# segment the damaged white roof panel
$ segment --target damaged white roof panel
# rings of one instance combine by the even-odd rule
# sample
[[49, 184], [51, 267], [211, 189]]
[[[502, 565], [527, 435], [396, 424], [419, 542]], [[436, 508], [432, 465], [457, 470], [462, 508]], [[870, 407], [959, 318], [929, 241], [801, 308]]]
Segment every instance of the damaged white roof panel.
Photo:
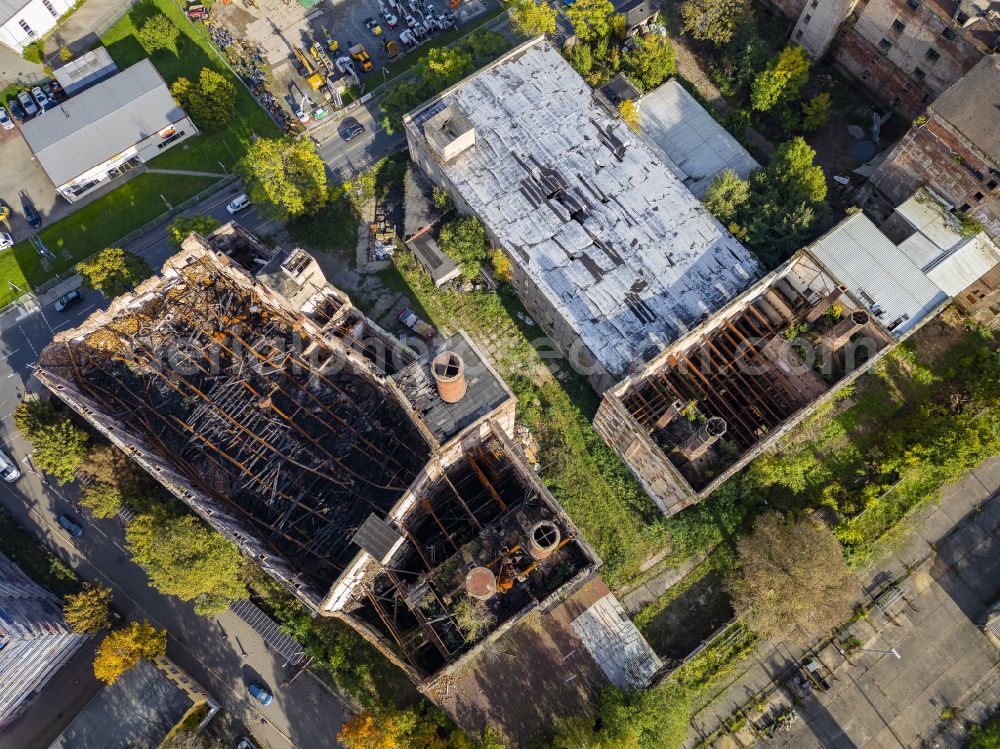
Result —
[[594, 100], [592, 90], [548, 43], [537, 39], [451, 89], [412, 116], [406, 127], [419, 139], [428, 114], [451, 106], [475, 125], [475, 144], [438, 166], [453, 186], [608, 371], [620, 377], [652, 345], [659, 348], [743, 291], [762, 272], [755, 259], [708, 211], [669, 169], [650, 146]]

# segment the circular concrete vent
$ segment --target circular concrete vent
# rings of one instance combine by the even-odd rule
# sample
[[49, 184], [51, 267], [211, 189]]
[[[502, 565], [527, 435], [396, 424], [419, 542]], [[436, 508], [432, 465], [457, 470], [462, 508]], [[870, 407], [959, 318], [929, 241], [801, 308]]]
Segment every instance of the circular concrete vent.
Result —
[[556, 550], [561, 540], [561, 532], [555, 524], [549, 521], [540, 521], [531, 528], [529, 535], [529, 552], [537, 561], [546, 558]]
[[431, 369], [440, 396], [446, 403], [454, 403], [460, 401], [466, 392], [466, 383], [464, 375], [464, 363], [462, 359], [457, 353], [445, 351], [437, 355], [432, 362]]
[[482, 600], [486, 600], [492, 597], [496, 592], [496, 577], [492, 571], [485, 567], [475, 567], [467, 573], [465, 584], [468, 593], [475, 598]]

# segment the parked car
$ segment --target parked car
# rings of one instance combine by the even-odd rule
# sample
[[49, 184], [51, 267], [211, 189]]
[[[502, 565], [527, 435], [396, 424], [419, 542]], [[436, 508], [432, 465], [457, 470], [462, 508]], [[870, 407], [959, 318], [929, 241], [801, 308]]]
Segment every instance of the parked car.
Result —
[[54, 309], [58, 312], [63, 312], [69, 307], [79, 303], [83, 298], [79, 291], [74, 289], [61, 296], [54, 304]]
[[381, 15], [385, 21], [385, 22], [388, 27], [393, 29], [397, 27], [398, 23], [398, 17], [392, 13], [386, 12]]
[[4, 452], [0, 450], [0, 478], [8, 482], [12, 482], [18, 479], [21, 474], [14, 460]]
[[13, 246], [13, 241], [10, 233], [0, 232], [0, 251], [4, 250]]
[[14, 124], [7, 112], [7, 110], [2, 106], [0, 106], [0, 127], [9, 130], [14, 128]]
[[245, 193], [239, 195], [227, 205], [227, 210], [229, 214], [233, 215], [251, 206], [251, 201]]
[[365, 131], [364, 127], [361, 123], [355, 122], [347, 125], [342, 132], [342, 137], [345, 142], [348, 142]]
[[273, 696], [267, 686], [260, 681], [254, 680], [248, 686], [248, 690], [253, 697], [261, 704], [265, 706], [269, 705], [273, 700]]
[[7, 100], [7, 107], [12, 118], [18, 123], [22, 122], [25, 118], [25, 114], [16, 98], [11, 98]]
[[36, 86], [31, 89], [31, 94], [34, 100], [38, 105], [41, 111], [44, 111], [50, 108], [55, 104], [54, 100], [50, 100], [48, 96], [45, 94], [40, 86]]
[[22, 91], [18, 94], [18, 98], [27, 116], [34, 116], [38, 114], [40, 110], [28, 91]]
[[26, 196], [22, 196], [22, 206], [26, 220], [30, 227], [36, 228], [41, 225], [41, 217], [31, 201]]
[[244, 737], [239, 740], [236, 749], [259, 749], [259, 745], [250, 737]]
[[369, 31], [375, 36], [381, 35], [382, 31], [381, 26], [376, 22], [374, 18], [370, 17], [365, 20], [365, 24]]
[[60, 514], [57, 519], [58, 524], [69, 533], [72, 537], [77, 538], [83, 535], [84, 530], [82, 526], [66, 514]]

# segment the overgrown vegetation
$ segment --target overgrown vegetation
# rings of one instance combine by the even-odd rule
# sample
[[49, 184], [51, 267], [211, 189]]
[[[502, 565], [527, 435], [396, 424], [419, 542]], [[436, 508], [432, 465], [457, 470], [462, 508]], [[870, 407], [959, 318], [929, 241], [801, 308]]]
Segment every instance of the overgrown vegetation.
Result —
[[483, 264], [490, 258], [491, 246], [486, 234], [485, 228], [479, 219], [473, 216], [455, 218], [440, 229], [440, 249], [459, 264], [462, 277], [468, 280], [476, 278], [481, 272]]
[[76, 573], [56, 556], [48, 552], [40, 546], [34, 536], [14, 520], [5, 508], [0, 507], [0, 552], [13, 561], [30, 578], [59, 596], [63, 596], [77, 592], [82, 588]]
[[478, 31], [451, 47], [433, 47], [416, 61], [412, 77], [393, 86], [382, 97], [379, 106], [384, 115], [382, 125], [387, 133], [392, 134], [401, 130], [403, 115], [415, 107], [497, 57], [510, 48], [511, 44], [504, 35], [488, 31]]
[[107, 248], [80, 262], [77, 266], [77, 270], [82, 277], [84, 286], [100, 291], [105, 297], [112, 299], [133, 289], [152, 274], [152, 270], [145, 260], [131, 252], [120, 248]]
[[969, 732], [969, 742], [966, 744], [965, 749], [1000, 749], [1000, 712], [982, 724], [973, 726]]
[[67, 596], [64, 608], [64, 617], [67, 624], [76, 633], [96, 634], [110, 628], [112, 624], [110, 607], [112, 600], [112, 591], [101, 583], [93, 584], [84, 582], [84, 589], [78, 593]]
[[199, 130], [207, 132], [217, 132], [227, 126], [235, 113], [236, 99], [236, 87], [230, 79], [209, 68], [202, 68], [198, 78], [194, 83], [183, 75], [170, 85], [171, 94], [178, 103], [190, 116]]
[[97, 648], [94, 660], [94, 673], [97, 678], [108, 684], [114, 683], [121, 675], [135, 667], [143, 657], [149, 659], [164, 655], [166, 650], [166, 631], [157, 628], [146, 621], [141, 623], [133, 622], [108, 634]]
[[316, 150], [313, 140], [286, 137], [273, 139], [259, 138], [251, 144], [237, 166], [237, 173], [242, 177], [247, 194], [263, 213], [277, 219], [290, 219], [315, 215], [326, 203], [328, 196], [326, 167]]
[[49, 474], [61, 484], [65, 484], [75, 478], [76, 472], [87, 451], [88, 433], [73, 424], [69, 416], [56, 411], [51, 405], [36, 398], [21, 400], [14, 413], [15, 425], [24, 438], [32, 444], [32, 454], [34, 462], [39, 468]]

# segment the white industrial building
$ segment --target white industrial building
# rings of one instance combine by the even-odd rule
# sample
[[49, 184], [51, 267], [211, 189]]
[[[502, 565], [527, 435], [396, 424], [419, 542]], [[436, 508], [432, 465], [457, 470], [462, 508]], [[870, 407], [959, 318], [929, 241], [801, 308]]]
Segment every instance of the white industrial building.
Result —
[[410, 155], [434, 183], [448, 190], [460, 212], [478, 215], [493, 241], [511, 260], [514, 287], [531, 314], [598, 392], [602, 392], [734, 298], [762, 274], [757, 261], [712, 215], [668, 167], [659, 152], [626, 126], [543, 37], [522, 44], [404, 117]]
[[165, 82], [147, 58], [123, 71], [94, 85], [53, 108], [23, 123], [21, 132], [35, 156], [61, 195], [72, 203], [99, 187], [152, 159], [163, 151], [198, 132], [192, 121], [173, 99]]
[[56, 26], [60, 17], [73, 8], [73, 0], [0, 0], [0, 42], [20, 55], [25, 47], [35, 41], [42, 39], [44, 35]]

